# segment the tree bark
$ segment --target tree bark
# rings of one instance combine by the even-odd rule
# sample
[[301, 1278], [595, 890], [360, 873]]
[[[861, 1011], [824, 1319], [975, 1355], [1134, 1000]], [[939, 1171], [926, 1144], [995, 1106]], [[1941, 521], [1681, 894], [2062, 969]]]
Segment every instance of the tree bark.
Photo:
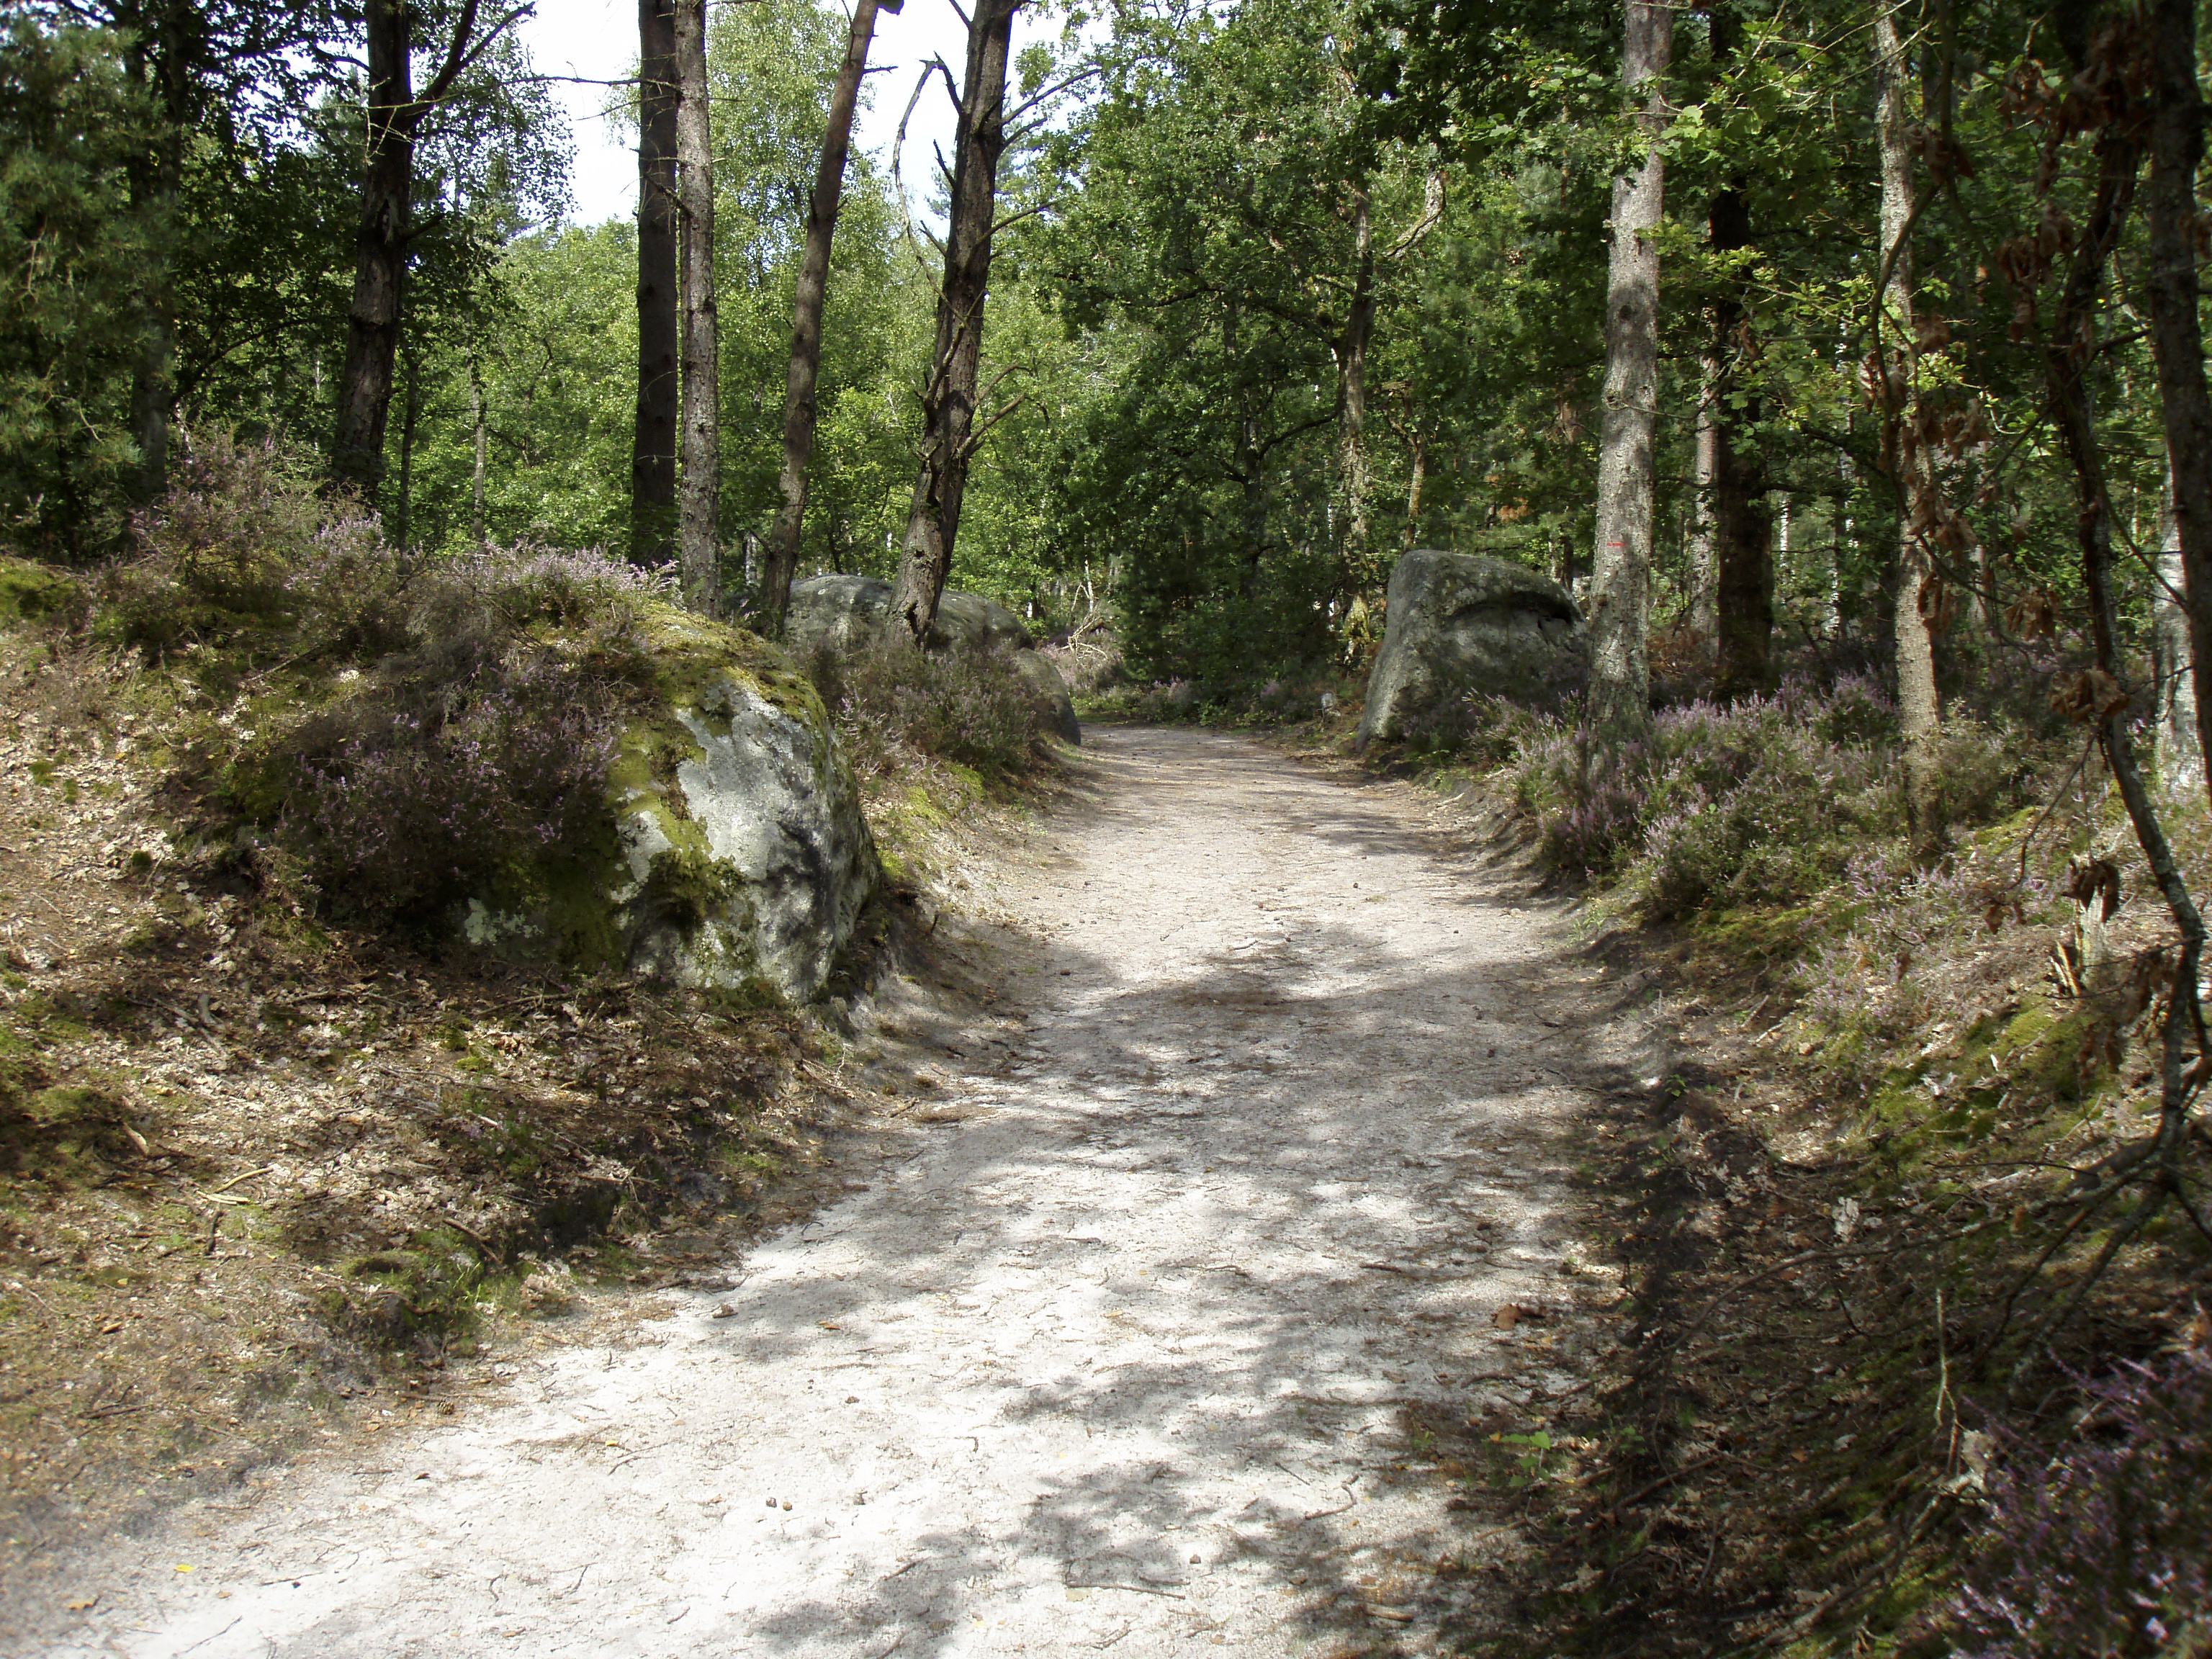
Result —
[[2203, 787], [2204, 775], [2193, 656], [2186, 603], [2186, 578], [2179, 527], [2169, 483], [2153, 595], [2153, 647], [2157, 707], [2155, 756], [2160, 782], [2169, 794], [2178, 796]]
[[374, 503], [382, 477], [384, 445], [400, 331], [410, 210], [415, 124], [406, 0], [368, 0], [364, 18], [368, 60], [367, 159], [356, 240], [356, 269], [344, 362], [339, 385], [332, 466], [336, 480], [356, 489], [368, 503]]
[[1346, 514], [1346, 577], [1355, 585], [1364, 584], [1371, 574], [1365, 568], [1368, 557], [1370, 475], [1365, 439], [1368, 409], [1367, 365], [1374, 316], [1374, 254], [1372, 244], [1371, 198], [1363, 184], [1354, 187], [1353, 213], [1355, 264], [1352, 295], [1346, 324], [1337, 349], [1341, 386], [1340, 449]]
[[706, 0], [678, 0], [676, 23], [678, 105], [678, 203], [682, 232], [681, 469], [678, 489], [679, 569], [686, 605], [702, 615], [715, 616], [720, 611], [719, 538], [720, 471], [718, 303], [714, 249], [714, 197], [706, 44]]
[[[1755, 398], [1736, 405], [1752, 348], [1741, 277], [1723, 279], [1711, 305], [1709, 358], [1717, 371], [1708, 410], [1713, 429], [1712, 528], [1716, 585], [1716, 690], [1727, 699], [1772, 690], [1773, 563], [1771, 518], [1767, 501], [1768, 478], [1764, 458], [1747, 430], [1761, 415]], [[1717, 254], [1741, 253], [1752, 246], [1747, 201], [1740, 179], [1717, 193], [1709, 209], [1708, 248]], [[1716, 9], [1711, 20], [1712, 52], [1717, 64], [1734, 58], [1739, 26], [1734, 17]]]
[[423, 116], [441, 103], [483, 43], [476, 38], [479, 0], [462, 0], [442, 65], [419, 96], [412, 90], [410, 0], [367, 0], [365, 22], [368, 67], [366, 161], [357, 241], [356, 270], [333, 443], [333, 481], [356, 489], [373, 505], [382, 477], [384, 446], [403, 319], [416, 134]]
[[2197, 175], [2203, 148], [2204, 108], [2197, 78], [2195, 0], [2152, 0], [2144, 15], [2151, 35], [2148, 45], [2150, 167], [2144, 195], [2150, 253], [2144, 283], [2160, 394], [2169, 463], [2173, 535], [2182, 573], [2189, 659], [2176, 670], [2187, 677], [2198, 726], [2196, 775], [2212, 791], [2212, 700], [2197, 697], [2193, 684], [2197, 664], [2212, 660], [2212, 395], [2208, 395], [2198, 300]]
[[1688, 587], [1687, 621], [1698, 642], [1700, 658], [1708, 666], [1714, 661], [1718, 630], [1717, 571], [1714, 543], [1712, 494], [1717, 465], [1718, 432], [1711, 416], [1711, 401], [1718, 393], [1719, 368], [1708, 359], [1705, 364], [1693, 441], [1693, 499], [1691, 527], [1687, 540]]
[[1882, 173], [1881, 256], [1890, 271], [1881, 308], [1899, 340], [1893, 354], [1884, 346], [1875, 373], [1885, 417], [1884, 457], [1899, 504], [1893, 626], [1907, 809], [1913, 841], [1923, 854], [1939, 848], [1944, 838], [1940, 754], [1941, 707], [1935, 674], [1932, 623], [1942, 611], [1926, 547], [1915, 526], [1936, 522], [1926, 459], [1917, 447], [1902, 441], [1913, 398], [1915, 343], [1909, 236], [1913, 194], [1906, 96], [1907, 62], [1892, 3], [1882, 4], [1875, 21], [1879, 142]]
[[125, 169], [131, 208], [141, 221], [158, 223], [167, 244], [144, 264], [141, 336], [131, 389], [131, 424], [139, 458], [131, 490], [143, 502], [160, 495], [167, 488], [170, 426], [175, 398], [175, 296], [173, 283], [173, 244], [184, 150], [192, 125], [192, 58], [209, 48], [204, 37], [193, 40], [194, 10], [178, 1], [112, 9], [113, 24], [126, 35], [126, 65], [161, 113], [147, 149], [133, 156]]
[[1641, 126], [1655, 147], [1637, 172], [1614, 180], [1606, 334], [1606, 372], [1601, 428], [1596, 526], [1590, 588], [1589, 720], [1602, 732], [1640, 730], [1649, 717], [1649, 605], [1654, 519], [1658, 252], [1652, 237], [1662, 216], [1663, 161], [1656, 146], [1667, 120], [1662, 80], [1671, 56], [1673, 11], [1653, 0], [1626, 0], [1624, 84], [1632, 93], [1650, 85]]
[[962, 495], [974, 443], [981, 343], [994, 227], [997, 168], [1005, 147], [1005, 98], [1012, 18], [1024, 0], [977, 0], [969, 31], [934, 349], [924, 392], [922, 442], [891, 612], [919, 646], [926, 643], [948, 576], [957, 538]]
[[856, 105], [878, 9], [899, 12], [903, 0], [856, 0], [845, 56], [832, 88], [825, 136], [812, 192], [795, 289], [778, 513], [769, 535], [761, 593], [762, 623], [771, 635], [781, 635], [788, 607], [789, 592], [801, 551], [808, 480], [817, 425], [817, 394], [827, 276]]
[[679, 423], [679, 343], [678, 221], [677, 198], [678, 90], [674, 0], [640, 0], [639, 258], [637, 290], [639, 362], [632, 471], [632, 559], [641, 564], [665, 564], [675, 556], [678, 433]]
[[471, 490], [471, 544], [480, 553], [486, 546], [487, 459], [488, 454], [486, 413], [479, 353], [471, 345], [467, 362], [470, 385], [471, 412], [473, 441], [473, 465]]

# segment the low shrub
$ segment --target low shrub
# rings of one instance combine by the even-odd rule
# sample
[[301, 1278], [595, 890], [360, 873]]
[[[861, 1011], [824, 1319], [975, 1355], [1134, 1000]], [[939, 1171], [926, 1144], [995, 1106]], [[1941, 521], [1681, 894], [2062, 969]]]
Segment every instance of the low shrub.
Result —
[[[1869, 845], [1896, 842], [1906, 830], [1895, 709], [1874, 682], [1853, 676], [1825, 689], [1796, 681], [1775, 695], [1724, 705], [1697, 701], [1657, 713], [1642, 737], [1607, 751], [1566, 718], [1493, 704], [1476, 714], [1493, 751], [1510, 753], [1505, 772], [1516, 800], [1538, 825], [1547, 860], [1563, 872], [1616, 882], [1624, 901], [1655, 921], [1721, 905], [1796, 902], [1833, 882]], [[1965, 720], [1947, 728], [1942, 769], [1954, 822], [1977, 823], [2015, 803], [2031, 779], [2008, 737]]]
[[1021, 675], [1010, 653], [1002, 651], [924, 653], [896, 636], [886, 635], [843, 647], [820, 642], [808, 654], [803, 665], [835, 716], [856, 772], [878, 777], [895, 774], [921, 760], [945, 761], [1003, 778], [1027, 771], [1048, 758], [1054, 723], [1051, 708]]
[[2155, 1364], [2132, 1364], [2089, 1389], [2081, 1444], [2053, 1458], [2018, 1443], [2006, 1468], [1989, 1476], [1990, 1521], [1953, 1612], [1955, 1650], [1978, 1659], [2161, 1659], [2201, 1655], [2212, 1638], [2212, 1355], [2198, 1346]]

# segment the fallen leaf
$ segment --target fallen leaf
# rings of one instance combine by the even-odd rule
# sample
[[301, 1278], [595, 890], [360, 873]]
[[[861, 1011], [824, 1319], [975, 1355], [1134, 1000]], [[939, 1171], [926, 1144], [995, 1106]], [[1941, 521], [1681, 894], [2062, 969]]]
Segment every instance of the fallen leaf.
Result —
[[732, 1305], [726, 1303], [718, 1306], [711, 1317], [717, 1319], [734, 1316], [737, 1311]]
[[81, 1613], [91, 1610], [98, 1602], [100, 1596], [96, 1593], [91, 1595], [70, 1600], [64, 1604], [68, 1611]]
[[1493, 1314], [1492, 1323], [1496, 1328], [1508, 1331], [1512, 1330], [1522, 1316], [1522, 1310], [1515, 1304], [1509, 1303], [1499, 1306]]

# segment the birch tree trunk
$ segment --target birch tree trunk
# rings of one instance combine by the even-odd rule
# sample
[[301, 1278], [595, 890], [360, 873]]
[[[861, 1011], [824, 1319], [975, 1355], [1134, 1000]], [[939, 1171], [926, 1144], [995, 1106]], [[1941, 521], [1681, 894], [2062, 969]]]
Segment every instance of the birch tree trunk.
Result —
[[970, 25], [932, 368], [923, 392], [923, 438], [891, 611], [919, 647], [926, 642], [950, 571], [966, 473], [974, 445], [981, 343], [994, 227], [997, 168], [1005, 147], [1005, 100], [1012, 18], [1024, 0], [977, 0]]
[[1346, 576], [1356, 584], [1367, 580], [1370, 479], [1368, 457], [1364, 439], [1368, 412], [1367, 365], [1374, 315], [1374, 267], [1370, 197], [1364, 184], [1354, 187], [1355, 265], [1352, 295], [1346, 327], [1338, 350], [1341, 386], [1340, 450], [1346, 509]]
[[679, 266], [676, 179], [678, 96], [674, 0], [640, 0], [639, 258], [636, 295], [639, 343], [638, 386], [632, 460], [632, 559], [640, 564], [664, 564], [674, 557], [679, 390]]
[[795, 289], [778, 512], [769, 535], [761, 586], [762, 625], [772, 636], [781, 635], [787, 611], [790, 588], [801, 550], [808, 478], [817, 427], [817, 393], [827, 276], [858, 95], [878, 9], [898, 13], [903, 0], [857, 0], [851, 20], [848, 47], [832, 89], [823, 143], [811, 197]]
[[1881, 253], [1889, 272], [1882, 302], [1887, 327], [1899, 337], [1893, 359], [1886, 348], [1877, 369], [1886, 422], [1885, 453], [1899, 501], [1893, 633], [1908, 811], [1914, 842], [1923, 854], [1941, 845], [1944, 836], [1940, 762], [1941, 709], [1935, 675], [1932, 623], [1940, 614], [1940, 600], [1925, 547], [1912, 526], [1936, 521], [1924, 499], [1934, 485], [1919, 450], [1900, 441], [1911, 411], [1915, 368], [1914, 323], [1909, 240], [1912, 194], [1906, 85], [1907, 62], [1892, 3], [1885, 0], [1877, 15], [1875, 34], [1881, 173]]
[[1667, 121], [1663, 77], [1671, 56], [1673, 11], [1652, 0], [1626, 0], [1624, 84], [1632, 93], [1650, 84], [1642, 127], [1654, 147], [1638, 172], [1614, 180], [1606, 331], [1606, 368], [1601, 429], [1596, 528], [1590, 589], [1589, 714], [1593, 727], [1609, 733], [1641, 729], [1649, 715], [1649, 607], [1654, 520], [1658, 255], [1653, 235], [1663, 206], [1663, 161], [1656, 146]]
[[681, 467], [678, 487], [678, 553], [680, 578], [687, 606], [702, 615], [715, 616], [720, 611], [719, 539], [720, 470], [718, 311], [714, 241], [714, 211], [706, 46], [706, 0], [677, 0], [678, 197], [682, 256]]
[[2153, 595], [2153, 647], [2157, 708], [2155, 755], [2160, 780], [2168, 793], [2177, 796], [2203, 787], [2204, 778], [2194, 663], [2186, 600], [2186, 580], [2179, 524], [2169, 483]]
[[1693, 441], [1693, 502], [1686, 548], [1688, 571], [1687, 621], [1698, 642], [1699, 657], [1708, 666], [1713, 662], [1717, 643], [1717, 575], [1713, 533], [1712, 491], [1717, 463], [1718, 432], [1711, 415], [1710, 400], [1717, 391], [1718, 369], [1709, 359], [1705, 366]]
[[2199, 308], [2196, 177], [2203, 154], [2205, 112], [2197, 74], [2196, 14], [2193, 0], [2153, 0], [2144, 12], [2150, 31], [2150, 169], [2144, 194], [2150, 253], [2144, 283], [2165, 425], [2169, 465], [2173, 550], [2181, 569], [2189, 657], [2176, 667], [2190, 683], [2189, 699], [2198, 721], [2196, 775], [2212, 791], [2212, 701], [2196, 696], [2196, 665], [2212, 659], [2212, 395], [2208, 395]]

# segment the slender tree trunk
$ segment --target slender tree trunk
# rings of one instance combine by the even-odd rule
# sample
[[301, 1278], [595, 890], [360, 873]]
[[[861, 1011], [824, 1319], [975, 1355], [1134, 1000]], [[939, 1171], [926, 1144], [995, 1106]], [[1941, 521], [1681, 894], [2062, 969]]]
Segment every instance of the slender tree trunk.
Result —
[[1711, 401], [1718, 392], [1718, 368], [1709, 358], [1705, 364], [1693, 443], [1694, 498], [1687, 543], [1689, 591], [1687, 610], [1688, 623], [1698, 639], [1700, 657], [1709, 666], [1713, 660], [1717, 641], [1717, 571], [1714, 543], [1712, 495], [1717, 467], [1718, 433], [1711, 416]]
[[926, 644], [951, 564], [968, 465], [977, 434], [974, 430], [981, 337], [994, 227], [997, 168], [1005, 147], [1006, 86], [1012, 18], [1024, 0], [976, 0], [969, 31], [934, 349], [923, 399], [923, 441], [891, 612], [918, 645]]
[[403, 348], [401, 360], [404, 373], [404, 392], [402, 403], [398, 497], [394, 520], [394, 542], [404, 550], [412, 540], [412, 460], [421, 409], [419, 351]]
[[161, 245], [144, 263], [141, 335], [132, 380], [130, 422], [139, 455], [131, 491], [138, 501], [152, 500], [167, 488], [170, 424], [177, 393], [174, 354], [176, 321], [173, 264], [184, 149], [191, 125], [192, 9], [177, 0], [162, 0], [162, 3], [115, 10], [115, 22], [129, 31], [126, 62], [132, 76], [149, 94], [161, 117], [146, 150], [132, 158], [125, 171], [134, 216], [159, 226]]
[[488, 453], [486, 413], [480, 357], [472, 345], [468, 356], [473, 447], [473, 465], [471, 497], [471, 543], [481, 552], [486, 546], [487, 461]]
[[1914, 842], [1923, 854], [1941, 846], [1945, 836], [1940, 755], [1941, 708], [1935, 673], [1932, 625], [1941, 615], [1941, 601], [1924, 544], [1914, 526], [1934, 523], [1926, 459], [1917, 447], [1901, 441], [1913, 400], [1915, 337], [1909, 238], [1912, 198], [1906, 57], [1896, 23], [1894, 5], [1884, 0], [1875, 21], [1879, 143], [1882, 173], [1881, 254], [1890, 271], [1881, 307], [1899, 342], [1893, 355], [1887, 347], [1875, 370], [1885, 415], [1885, 454], [1899, 505], [1893, 626], [1907, 806]]
[[[1711, 305], [1710, 358], [1717, 369], [1715, 396], [1709, 404], [1715, 444], [1712, 501], [1717, 611], [1716, 682], [1718, 694], [1729, 698], [1771, 690], [1774, 571], [1771, 519], [1765, 461], [1749, 430], [1761, 416], [1756, 398], [1736, 406], [1753, 347], [1741, 277], [1724, 280]], [[1708, 246], [1717, 254], [1741, 253], [1753, 246], [1747, 201], [1741, 179], [1717, 193], [1709, 210]], [[1715, 9], [1711, 22], [1713, 56], [1717, 63], [1734, 58], [1740, 25], [1731, 15]]]
[[2212, 660], [2212, 394], [2208, 394], [2199, 308], [2197, 236], [2201, 229], [2195, 183], [2203, 153], [2205, 112], [2198, 81], [2195, 0], [2152, 0], [2148, 7], [2151, 164], [2144, 197], [2150, 245], [2145, 288], [2166, 436], [2174, 538], [2183, 575], [2189, 660], [2177, 668], [2191, 680], [2191, 697], [2199, 725], [2197, 775], [2212, 791], [2212, 701], [2194, 695], [2196, 665]]
[[1368, 411], [1367, 368], [1374, 315], [1374, 253], [1372, 245], [1371, 199], [1364, 184], [1354, 188], [1354, 222], [1355, 264], [1352, 298], [1338, 353], [1341, 386], [1340, 448], [1347, 519], [1346, 542], [1346, 576], [1357, 585], [1367, 580], [1370, 479], [1365, 434]]
[[1426, 443], [1417, 427], [1409, 436], [1410, 465], [1404, 541], [1407, 550], [1411, 551], [1418, 546], [1422, 500], [1425, 480]]
[[639, 155], [640, 190], [637, 295], [639, 362], [632, 471], [632, 558], [640, 564], [664, 564], [675, 557], [677, 472], [679, 417], [679, 244], [677, 192], [678, 103], [675, 6], [678, 0], [639, 0], [641, 91]]
[[411, 197], [416, 106], [412, 89], [406, 0], [368, 0], [365, 18], [368, 57], [367, 161], [356, 241], [356, 270], [338, 398], [332, 467], [335, 477], [374, 503], [382, 477], [385, 439], [400, 333]]
[[706, 0], [678, 0], [676, 28], [678, 84], [678, 199], [682, 233], [681, 470], [678, 495], [679, 567], [686, 605], [703, 615], [715, 616], [720, 611], [719, 541], [720, 471], [718, 303], [714, 249], [714, 196], [706, 39]]
[[1663, 79], [1671, 55], [1673, 11], [1653, 0], [1626, 0], [1624, 84], [1632, 93], [1650, 84], [1642, 126], [1655, 147], [1638, 172], [1614, 180], [1606, 334], [1606, 373], [1600, 439], [1596, 530], [1590, 587], [1590, 718], [1598, 731], [1613, 732], [1641, 729], [1649, 716], [1649, 615], [1654, 519], [1658, 252], [1653, 239], [1663, 210], [1663, 161], [1656, 146], [1667, 121]]
[[2172, 509], [2170, 485], [2152, 599], [2154, 665], [2157, 683], [2156, 761], [2161, 783], [2170, 794], [2178, 795], [2203, 787], [2204, 775], [2193, 658], [2185, 599], [2186, 582], [2178, 519]]
[[828, 270], [856, 106], [878, 9], [897, 13], [903, 0], [856, 0], [846, 53], [832, 88], [826, 131], [809, 208], [805, 240], [795, 287], [779, 506], [769, 540], [761, 595], [763, 626], [772, 635], [781, 635], [787, 612], [789, 592], [801, 551], [808, 480], [817, 425], [817, 391]]

